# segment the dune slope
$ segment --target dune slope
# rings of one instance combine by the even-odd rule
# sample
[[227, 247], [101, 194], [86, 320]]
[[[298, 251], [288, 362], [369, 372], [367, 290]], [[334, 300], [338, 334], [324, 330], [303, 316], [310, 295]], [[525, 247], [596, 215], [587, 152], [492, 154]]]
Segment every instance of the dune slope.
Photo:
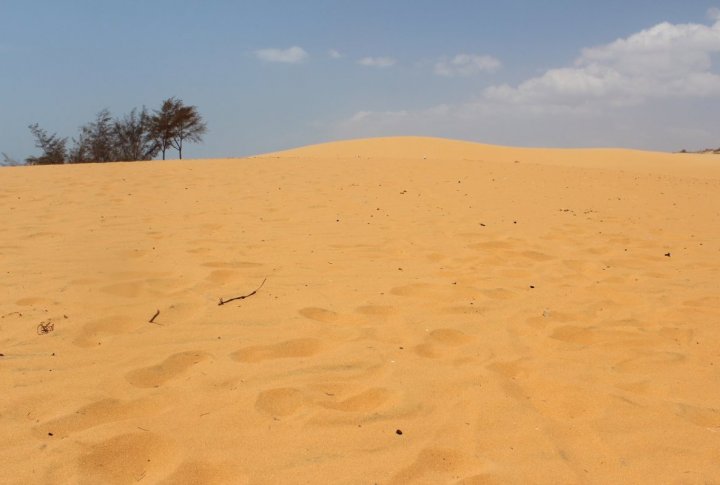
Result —
[[[434, 139], [394, 138], [333, 143], [244, 159], [7, 168], [1, 170], [0, 299], [0, 427], [4, 441], [0, 464], [8, 483], [247, 483], [384, 483], [706, 483], [720, 479], [720, 287], [720, 164], [715, 157], [612, 150], [513, 149]], [[217, 301], [250, 294], [265, 282], [255, 294], [220, 306]]]

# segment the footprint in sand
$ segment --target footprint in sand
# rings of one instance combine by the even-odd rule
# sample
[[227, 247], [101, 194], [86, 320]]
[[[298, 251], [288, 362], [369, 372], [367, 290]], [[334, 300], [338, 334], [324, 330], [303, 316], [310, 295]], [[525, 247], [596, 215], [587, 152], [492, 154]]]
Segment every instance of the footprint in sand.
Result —
[[233, 359], [242, 362], [258, 362], [270, 359], [295, 358], [308, 357], [315, 355], [320, 352], [322, 345], [320, 340], [311, 338], [304, 338], [285, 341], [276, 344], [245, 347], [234, 352], [230, 355]]
[[426, 448], [419, 453], [413, 463], [399, 471], [392, 479], [391, 483], [395, 484], [418, 483], [445, 483], [449, 474], [455, 476], [467, 467], [468, 461], [464, 454], [458, 450], [451, 449], [431, 448]]
[[720, 409], [712, 408], [704, 408], [681, 403], [677, 403], [671, 406], [675, 414], [682, 419], [701, 427], [720, 430]]
[[388, 401], [394, 395], [391, 391], [385, 388], [372, 388], [340, 401], [325, 401], [320, 403], [321, 406], [326, 408], [344, 412], [364, 412], [373, 411]]
[[488, 298], [494, 300], [506, 300], [514, 297], [515, 293], [509, 290], [502, 288], [494, 288], [492, 289], [487, 289], [481, 290], [481, 293]]
[[35, 428], [36, 433], [42, 436], [46, 436], [50, 433], [57, 437], [63, 438], [73, 433], [81, 431], [112, 422], [120, 421], [138, 416], [145, 416], [159, 413], [167, 406], [158, 398], [129, 401], [108, 398], [89, 404], [78, 409], [73, 413], [54, 419]]
[[415, 352], [422, 357], [429, 358], [436, 358], [443, 357], [447, 352], [448, 348], [461, 346], [472, 341], [472, 337], [458, 330], [446, 328], [440, 328], [432, 331], [427, 335], [424, 342], [415, 347]]
[[487, 312], [489, 308], [476, 305], [460, 305], [444, 307], [440, 313], [444, 314], [453, 315], [464, 315], [483, 314]]
[[57, 302], [47, 298], [41, 297], [26, 297], [28, 298], [23, 298], [16, 300], [15, 304], [19, 306], [34, 306], [47, 305], [45, 306], [53, 305], [57, 305]]
[[216, 464], [193, 460], [188, 460], [180, 464], [172, 473], [159, 483], [161, 485], [192, 485], [196, 484], [209, 485], [220, 485], [230, 483], [241, 485], [249, 484], [250, 480], [246, 475], [238, 471], [234, 465], [222, 463]]
[[611, 406], [611, 402], [607, 395], [596, 391], [589, 386], [576, 385], [568, 384], [551, 379], [536, 378], [532, 381], [534, 390], [530, 399], [525, 398], [541, 415], [563, 422], [570, 422], [576, 420], [594, 420], [604, 415]]
[[122, 282], [100, 288], [100, 290], [113, 296], [117, 296], [127, 298], [135, 298], [142, 293], [145, 285], [145, 281], [130, 281], [128, 282]]
[[670, 368], [680, 365], [687, 360], [687, 356], [683, 353], [664, 351], [658, 351], [656, 352], [644, 352], [640, 355], [618, 362], [613, 366], [613, 370], [626, 373], [641, 373], [645, 374], [654, 373], [664, 373]]
[[172, 355], [159, 364], [152, 366], [139, 369], [132, 371], [126, 375], [126, 379], [134, 386], [142, 388], [147, 388], [158, 387], [170, 380], [182, 374], [188, 369], [194, 365], [203, 361], [208, 358], [207, 354], [197, 351], [188, 351]]
[[487, 250], [508, 249], [513, 248], [517, 243], [517, 241], [505, 240], [507, 241], [497, 240], [487, 241], [468, 245], [468, 248], [478, 250]]
[[391, 306], [375, 305], [365, 305], [365, 306], [356, 307], [355, 311], [358, 313], [369, 316], [387, 316], [396, 313], [396, 308]]
[[585, 327], [569, 325], [555, 327], [550, 335], [550, 338], [573, 344], [586, 345], [590, 345], [595, 341], [596, 333], [593, 327]]
[[541, 252], [536, 251], [532, 250], [528, 250], [517, 253], [523, 257], [527, 258], [534, 261], [540, 262], [547, 261], [555, 259], [554, 257]]
[[137, 322], [127, 315], [113, 315], [87, 323], [83, 326], [79, 334], [72, 342], [79, 347], [90, 347], [98, 345], [103, 339], [109, 336], [121, 335], [129, 332], [138, 326]]
[[173, 447], [165, 440], [151, 432], [125, 434], [113, 437], [91, 446], [89, 452], [81, 456], [78, 460], [78, 466], [80, 474], [87, 483], [136, 483], [143, 479], [147, 474], [155, 472], [164, 468], [173, 451]]
[[300, 390], [293, 388], [277, 388], [264, 391], [259, 394], [256, 400], [255, 406], [258, 411], [273, 416], [288, 416], [294, 413], [302, 407], [305, 402], [305, 398], [303, 394]]
[[391, 294], [399, 296], [448, 301], [448, 300], [469, 299], [477, 295], [477, 291], [471, 288], [450, 284], [444, 285], [425, 283], [415, 283], [407, 285], [392, 288], [390, 291]]
[[217, 269], [210, 272], [210, 274], [205, 278], [210, 282], [216, 284], [220, 284], [235, 283], [239, 282], [244, 279], [243, 275], [236, 271], [228, 269]]
[[336, 323], [340, 319], [340, 315], [333, 311], [322, 308], [316, 307], [307, 307], [299, 310], [300, 315], [306, 318], [324, 323]]

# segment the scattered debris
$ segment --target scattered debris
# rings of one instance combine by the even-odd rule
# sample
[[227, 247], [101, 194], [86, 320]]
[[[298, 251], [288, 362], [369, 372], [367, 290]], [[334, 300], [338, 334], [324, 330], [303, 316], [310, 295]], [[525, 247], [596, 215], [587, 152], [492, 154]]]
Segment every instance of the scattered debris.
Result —
[[267, 279], [268, 278], [265, 278], [259, 287], [250, 293], [246, 295], [242, 295], [237, 297], [229, 298], [231, 299], [224, 300], [220, 298], [218, 305], [219, 306], [226, 304], [232, 301], [244, 299], [254, 295], [262, 288], [265, 283]]
[[160, 325], [161, 324], [157, 323], [154, 321], [160, 313], [160, 312], [159, 308], [149, 321], [149, 323], [152, 323]]
[[671, 253], [669, 252], [664, 254], [666, 257], [671, 257]]
[[37, 327], [37, 333], [38, 335], [42, 335], [47, 334], [53, 331], [54, 331], [54, 324], [52, 321], [48, 320], [48, 321], [40, 323]]
[[396, 433], [397, 435], [401, 435], [403, 434], [402, 430], [398, 429], [397, 428]]

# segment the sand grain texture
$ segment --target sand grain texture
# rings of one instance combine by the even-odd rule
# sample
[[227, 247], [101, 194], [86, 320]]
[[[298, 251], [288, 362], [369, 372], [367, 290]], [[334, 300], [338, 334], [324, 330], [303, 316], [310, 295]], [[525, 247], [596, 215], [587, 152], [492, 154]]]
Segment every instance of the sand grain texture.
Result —
[[[243, 159], [7, 168], [0, 170], [0, 291], [0, 418], [2, 483], [318, 484], [641, 483], [716, 483], [720, 481], [720, 165], [718, 157], [611, 150], [516, 149], [424, 138], [394, 138], [335, 143]], [[265, 286], [252, 297], [218, 306], [218, 300], [248, 294], [266, 278]], [[39, 323], [54, 322], [53, 332], [38, 335]]]

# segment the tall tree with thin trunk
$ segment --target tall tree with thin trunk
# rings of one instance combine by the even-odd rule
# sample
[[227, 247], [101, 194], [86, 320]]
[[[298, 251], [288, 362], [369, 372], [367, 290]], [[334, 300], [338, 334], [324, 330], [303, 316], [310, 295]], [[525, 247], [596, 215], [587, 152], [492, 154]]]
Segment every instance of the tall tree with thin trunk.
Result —
[[152, 119], [152, 136], [157, 145], [164, 161], [166, 158], [166, 152], [171, 146], [173, 135], [173, 124], [177, 111], [182, 104], [181, 101], [173, 97], [164, 100], [159, 110], [155, 110]]
[[195, 106], [185, 106], [179, 98], [171, 97], [163, 102], [160, 109], [155, 111], [153, 118], [153, 136], [164, 161], [167, 148], [174, 148], [178, 150], [179, 158], [181, 158], [184, 142], [202, 142], [202, 136], [207, 130], [206, 125]]
[[173, 137], [171, 141], [172, 146], [178, 150], [179, 158], [182, 159], [183, 144], [185, 141], [192, 142], [202, 142], [202, 136], [206, 133], [207, 129], [206, 125], [201, 116], [198, 112], [196, 106], [181, 106], [177, 111], [175, 115], [174, 124]]

